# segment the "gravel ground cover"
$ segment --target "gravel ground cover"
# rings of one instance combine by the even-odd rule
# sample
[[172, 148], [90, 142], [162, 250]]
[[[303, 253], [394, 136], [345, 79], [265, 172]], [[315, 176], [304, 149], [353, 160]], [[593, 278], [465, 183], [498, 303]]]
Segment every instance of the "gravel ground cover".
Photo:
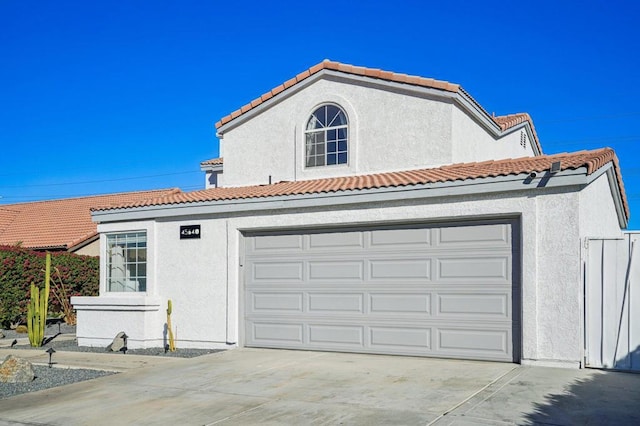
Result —
[[[48, 326], [45, 332], [45, 339], [53, 337], [50, 341], [45, 344], [42, 348], [33, 348], [29, 345], [20, 344], [15, 346], [16, 349], [42, 350], [51, 347], [57, 350], [82, 352], [105, 353], [113, 353], [101, 347], [88, 347], [78, 346], [77, 340], [64, 340], [58, 339], [56, 335], [71, 335], [75, 336], [75, 326], [70, 326], [66, 324], [61, 324], [60, 328], [56, 325]], [[144, 349], [132, 349], [127, 351], [126, 354], [135, 355], [143, 355], [190, 358], [221, 351], [214, 349], [195, 349], [179, 348], [174, 352], [165, 351], [164, 348], [148, 348]], [[12, 330], [2, 330], [6, 340], [11, 341], [16, 338], [26, 338], [27, 334], [19, 334]]]
[[25, 393], [43, 390], [73, 383], [110, 375], [117, 373], [105, 371], [85, 369], [49, 368], [45, 366], [34, 365], [35, 378], [32, 382], [26, 383], [0, 383], [0, 399], [8, 398], [17, 395]]
[[[42, 390], [105, 376], [116, 373], [107, 371], [84, 369], [70, 369], [33, 365], [36, 377], [32, 382], [19, 384], [0, 383], [0, 399], [8, 398], [20, 394]], [[33, 348], [29, 345], [19, 344], [14, 346], [15, 349], [21, 349], [37, 351], [41, 351], [51, 347], [58, 351], [69, 351], [103, 353], [113, 353], [101, 347], [86, 347], [78, 346], [76, 338], [70, 339], [68, 338], [75, 335], [75, 326], [70, 326], [66, 324], [48, 326], [45, 332], [45, 339], [51, 338], [42, 348]], [[191, 349], [179, 348], [174, 352], [168, 352], [162, 348], [131, 349], [121, 356], [136, 355], [145, 355], [190, 358], [221, 351], [208, 349]], [[10, 342], [15, 339], [29, 337], [25, 334], [20, 334], [12, 330], [0, 330], [6, 337], [1, 340]], [[66, 340], [60, 339], [61, 335], [66, 335]], [[4, 360], [0, 359], [0, 364]]]

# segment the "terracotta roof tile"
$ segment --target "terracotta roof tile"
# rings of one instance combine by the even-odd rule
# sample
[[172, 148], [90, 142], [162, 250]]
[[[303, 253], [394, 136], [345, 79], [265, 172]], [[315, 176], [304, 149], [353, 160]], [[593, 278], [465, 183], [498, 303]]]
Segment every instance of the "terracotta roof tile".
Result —
[[561, 170], [577, 169], [583, 167], [587, 167], [587, 174], [591, 174], [608, 163], [613, 162], [620, 188], [626, 216], [629, 217], [629, 211], [617, 157], [610, 147], [597, 150], [490, 161], [449, 165], [436, 168], [342, 177], [292, 182], [281, 182], [270, 185], [214, 188], [195, 192], [170, 194], [153, 199], [121, 204], [95, 210], [124, 209], [128, 208], [243, 199], [326, 193], [341, 191], [354, 191], [366, 189], [409, 186], [443, 182], [460, 181], [491, 177], [514, 175], [533, 172], [542, 172], [548, 170], [553, 162], [561, 161]]
[[4, 207], [0, 207], [0, 234], [12, 223], [15, 218], [19, 213], [19, 211]]
[[[296, 84], [325, 69], [374, 78], [382, 79], [388, 81], [414, 85], [438, 89], [456, 93], [461, 91], [461, 86], [454, 84], [448, 82], [414, 76], [376, 69], [350, 65], [328, 60], [323, 61], [304, 71], [268, 92], [273, 97]], [[228, 123], [239, 116], [247, 112], [258, 105], [255, 100], [250, 103], [243, 106], [232, 113], [224, 117], [215, 124], [216, 129]], [[478, 106], [480, 105], [465, 92], [464, 93]], [[257, 99], [262, 99], [264, 95]], [[487, 112], [480, 107], [485, 113]]]
[[14, 245], [20, 242], [23, 247], [43, 249], [48, 248], [59, 248], [68, 249], [97, 235], [97, 225], [91, 220], [90, 207], [117, 205], [144, 199], [157, 198], [158, 196], [179, 193], [179, 188], [159, 190], [123, 193], [86, 197], [4, 205], [0, 205], [0, 245]]
[[537, 133], [534, 126], [533, 121], [528, 113], [518, 113], [502, 116], [496, 116], [492, 117], [493, 121], [500, 126], [500, 128], [504, 131], [518, 125], [523, 123], [528, 122], [530, 127], [536, 144], [538, 148], [540, 153], [542, 153], [542, 148], [538, 138]]
[[222, 165], [223, 163], [223, 158], [221, 157], [219, 158], [215, 158], [207, 160], [204, 161], [200, 163], [201, 166], [214, 165]]

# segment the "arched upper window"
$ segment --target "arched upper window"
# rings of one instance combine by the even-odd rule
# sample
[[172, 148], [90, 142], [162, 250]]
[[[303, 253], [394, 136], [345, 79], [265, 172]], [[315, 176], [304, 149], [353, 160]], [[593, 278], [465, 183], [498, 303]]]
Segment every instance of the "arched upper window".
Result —
[[348, 124], [346, 115], [340, 107], [332, 104], [319, 106], [312, 114], [307, 124], [305, 132], [305, 161], [306, 167], [312, 167], [341, 164], [347, 164], [348, 160]]

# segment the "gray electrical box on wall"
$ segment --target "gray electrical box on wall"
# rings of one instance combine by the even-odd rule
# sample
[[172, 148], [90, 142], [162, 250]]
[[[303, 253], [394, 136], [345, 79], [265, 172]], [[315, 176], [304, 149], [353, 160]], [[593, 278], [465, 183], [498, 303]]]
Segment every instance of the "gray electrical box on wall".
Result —
[[201, 230], [200, 225], [186, 225], [184, 226], [180, 226], [180, 239], [199, 239], [201, 236]]

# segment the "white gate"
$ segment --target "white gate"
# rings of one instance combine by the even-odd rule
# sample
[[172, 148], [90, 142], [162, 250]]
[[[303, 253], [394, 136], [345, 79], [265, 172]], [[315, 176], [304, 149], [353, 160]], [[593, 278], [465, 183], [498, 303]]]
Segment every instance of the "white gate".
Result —
[[589, 239], [587, 247], [587, 260], [585, 268], [585, 327], [586, 367], [640, 371], [640, 233], [628, 233], [621, 239]]

